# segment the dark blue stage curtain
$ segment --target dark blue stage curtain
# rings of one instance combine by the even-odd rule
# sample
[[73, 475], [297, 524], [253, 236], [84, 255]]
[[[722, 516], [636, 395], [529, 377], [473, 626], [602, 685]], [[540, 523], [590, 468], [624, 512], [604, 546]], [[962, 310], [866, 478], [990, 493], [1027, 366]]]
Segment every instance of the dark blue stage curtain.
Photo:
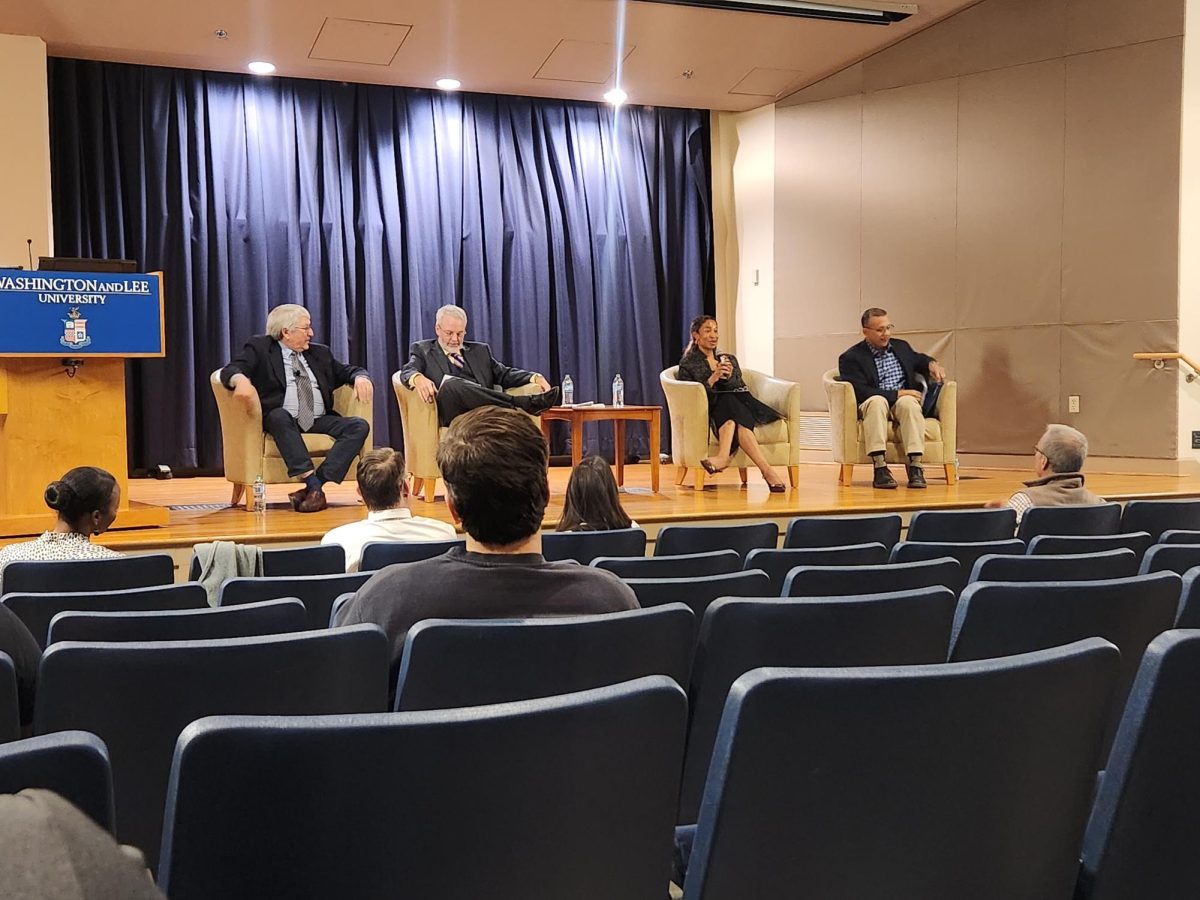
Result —
[[[57, 255], [131, 258], [166, 275], [167, 358], [130, 363], [129, 416], [132, 466], [220, 467], [220, 432], [208, 378], [251, 334], [263, 332], [267, 309], [282, 302], [302, 302], [312, 311], [317, 340], [328, 343], [339, 358], [367, 367], [376, 383], [375, 443], [402, 446], [401, 429], [389, 377], [403, 365], [411, 341], [433, 336], [433, 312], [444, 303], [466, 307], [470, 338], [488, 342], [499, 360], [543, 372], [554, 382], [573, 375], [577, 399], [608, 399], [613, 374], [624, 375], [627, 403], [662, 403], [657, 373], [679, 358], [689, 319], [713, 303], [709, 128], [704, 111], [629, 107], [619, 112], [594, 104], [211, 73], [53, 58], [50, 62], [53, 201]], [[591, 437], [588, 450], [611, 451], [611, 428]], [[646, 433], [630, 428], [630, 448], [646, 453]]]

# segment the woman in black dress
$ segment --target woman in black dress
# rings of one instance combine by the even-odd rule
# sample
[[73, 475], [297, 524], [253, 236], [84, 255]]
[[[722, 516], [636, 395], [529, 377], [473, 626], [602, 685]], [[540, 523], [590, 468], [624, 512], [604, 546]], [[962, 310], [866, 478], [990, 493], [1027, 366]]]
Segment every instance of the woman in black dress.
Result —
[[709, 405], [710, 425], [718, 440], [717, 456], [701, 460], [701, 465], [710, 475], [720, 472], [727, 466], [732, 455], [740, 447], [759, 469], [772, 492], [784, 492], [786, 487], [782, 479], [765, 459], [754, 435], [753, 427], [779, 420], [779, 414], [753, 396], [745, 384], [736, 357], [717, 350], [719, 335], [715, 317], [702, 315], [691, 322], [691, 342], [685, 351], [679, 365], [679, 379], [703, 383], [706, 387]]

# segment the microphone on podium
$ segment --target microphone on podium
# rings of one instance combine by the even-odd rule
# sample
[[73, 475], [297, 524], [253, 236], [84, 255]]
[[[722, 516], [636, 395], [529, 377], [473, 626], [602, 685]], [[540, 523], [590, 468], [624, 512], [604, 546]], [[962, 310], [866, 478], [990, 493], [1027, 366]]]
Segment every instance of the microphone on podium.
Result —
[[27, 238], [27, 250], [29, 265], [29, 270], [33, 271], [32, 246], [32, 238]]

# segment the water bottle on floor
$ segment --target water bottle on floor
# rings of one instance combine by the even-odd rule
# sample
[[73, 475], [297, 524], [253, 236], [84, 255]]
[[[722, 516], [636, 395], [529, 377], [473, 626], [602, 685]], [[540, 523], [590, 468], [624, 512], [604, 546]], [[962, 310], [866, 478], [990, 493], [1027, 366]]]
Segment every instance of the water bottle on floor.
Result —
[[565, 407], [573, 405], [574, 400], [572, 379], [569, 375], [565, 375], [561, 385], [562, 403]]
[[253, 503], [254, 511], [258, 513], [263, 513], [266, 509], [266, 493], [265, 484], [260, 473], [254, 481], [252, 489], [253, 493]]
[[612, 388], [613, 392], [613, 407], [622, 407], [625, 405], [624, 400], [624, 384], [621, 376], [618, 372], [614, 379]]

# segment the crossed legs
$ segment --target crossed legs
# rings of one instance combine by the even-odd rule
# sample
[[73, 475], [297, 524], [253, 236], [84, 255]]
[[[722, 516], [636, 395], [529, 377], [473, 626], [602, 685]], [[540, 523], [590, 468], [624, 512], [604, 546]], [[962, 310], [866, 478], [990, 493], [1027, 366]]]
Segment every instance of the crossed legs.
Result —
[[743, 450], [760, 471], [768, 485], [781, 485], [782, 479], [765, 458], [752, 429], [738, 424], [732, 419], [725, 422], [717, 431], [718, 445], [718, 454], [707, 461], [712, 471], [720, 471], [727, 467], [732, 453], [733, 441], [736, 434], [739, 448]]

